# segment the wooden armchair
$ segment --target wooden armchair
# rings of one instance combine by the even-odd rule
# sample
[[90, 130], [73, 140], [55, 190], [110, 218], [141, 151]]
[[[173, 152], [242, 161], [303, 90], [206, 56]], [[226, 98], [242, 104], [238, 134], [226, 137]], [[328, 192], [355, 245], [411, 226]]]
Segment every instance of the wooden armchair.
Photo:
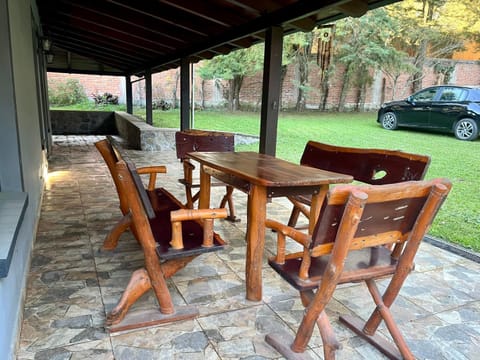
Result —
[[[277, 231], [278, 245], [276, 256], [269, 259], [270, 266], [283, 278], [298, 290], [306, 310], [294, 341], [289, 335], [280, 332], [267, 335], [265, 340], [288, 359], [306, 358], [304, 351], [311, 337], [316, 322], [324, 345], [324, 359], [335, 359], [335, 352], [339, 347], [325, 310], [338, 284], [365, 281], [376, 307], [369, 319], [365, 322], [352, 316], [341, 316], [340, 321], [392, 359], [403, 358], [414, 359], [393, 318], [390, 308], [407, 276], [414, 266], [413, 260], [423, 238], [451, 187], [451, 183], [445, 179], [437, 179], [430, 181], [414, 181], [389, 185], [369, 186], [338, 186], [329, 191], [312, 236], [271, 220], [267, 220], [267, 226]], [[303, 251], [286, 255], [285, 242], [287, 236], [303, 246]], [[385, 323], [397, 347], [383, 337], [375, 333], [382, 319]], [[391, 276], [391, 280], [382, 296], [374, 280]]]
[[[223, 248], [224, 242], [219, 235], [213, 232], [213, 221], [217, 218], [224, 218], [228, 215], [226, 209], [204, 209], [198, 210], [186, 209], [176, 198], [163, 188], [158, 188], [150, 192], [146, 191], [133, 164], [120, 160], [116, 165], [114, 174], [121, 188], [122, 193], [126, 194], [127, 215], [131, 218], [133, 228], [144, 253], [145, 263], [145, 268], [137, 270], [132, 274], [130, 281], [117, 305], [107, 316], [106, 324], [110, 332], [125, 330], [192, 318], [198, 315], [198, 309], [187, 306], [175, 309], [165, 280], [172, 276], [199, 255], [209, 252], [217, 251]], [[135, 301], [150, 289], [154, 290], [160, 309], [145, 311], [139, 311], [126, 314]]]
[[[185, 186], [186, 196], [186, 208], [193, 208], [194, 204], [199, 198], [199, 191], [193, 192], [194, 189], [200, 189], [200, 182], [194, 180], [194, 173], [195, 167], [192, 162], [187, 156], [187, 152], [202, 151], [234, 151], [234, 134], [214, 131], [208, 131], [193, 129], [181, 131], [176, 132], [176, 148], [177, 158], [183, 163], [184, 177], [178, 181]], [[234, 204], [232, 195], [234, 187], [221, 182], [212, 182], [211, 187], [225, 186], [226, 190], [225, 194], [222, 199], [219, 207], [222, 208], [228, 206], [229, 214], [226, 220], [233, 221], [240, 221], [236, 218]]]
[[[122, 233], [129, 229], [131, 224], [131, 220], [127, 203], [127, 195], [123, 192], [118, 179], [115, 175], [116, 170], [115, 167], [117, 162], [122, 159], [120, 152], [112, 145], [108, 139], [104, 139], [95, 143], [95, 146], [102, 156], [113, 178], [119, 199], [121, 212], [123, 216], [109, 232], [104, 241], [102, 249], [107, 250], [114, 250], [118, 244], [119, 239]], [[148, 192], [154, 192], [157, 174], [167, 172], [166, 166], [148, 166], [137, 169], [138, 174], [145, 174], [149, 175], [149, 181], [147, 189]]]
[[[367, 149], [335, 146], [313, 141], [309, 141], [306, 145], [300, 163], [304, 165], [330, 171], [352, 175], [355, 181], [373, 185], [391, 184], [405, 181], [420, 180], [424, 178], [430, 162], [429, 156], [420, 155], [399, 151], [379, 149]], [[293, 196], [288, 198], [294, 205], [288, 224], [290, 226], [295, 227], [300, 213], [303, 213], [308, 219], [311, 202], [311, 196]]]

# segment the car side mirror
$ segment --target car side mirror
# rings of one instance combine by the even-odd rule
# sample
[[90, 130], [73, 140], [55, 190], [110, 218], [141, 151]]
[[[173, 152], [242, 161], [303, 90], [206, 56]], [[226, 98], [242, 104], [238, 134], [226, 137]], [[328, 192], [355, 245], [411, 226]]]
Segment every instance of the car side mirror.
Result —
[[410, 96], [406, 98], [406, 102], [410, 103], [410, 104], [414, 105], [414, 101], [412, 96]]

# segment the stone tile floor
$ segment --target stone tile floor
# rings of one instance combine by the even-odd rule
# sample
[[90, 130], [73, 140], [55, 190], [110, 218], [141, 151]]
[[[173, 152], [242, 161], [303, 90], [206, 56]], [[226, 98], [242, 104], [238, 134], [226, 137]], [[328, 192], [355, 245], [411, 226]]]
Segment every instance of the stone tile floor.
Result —
[[[142, 254], [131, 233], [124, 234], [117, 249], [110, 252], [99, 251], [105, 235], [120, 215], [116, 193], [107, 169], [93, 145], [100, 137], [56, 137], [49, 165], [49, 172], [27, 286], [22, 327], [16, 359], [191, 359], [278, 359], [282, 357], [264, 341], [265, 334], [282, 327], [292, 333], [297, 329], [303, 310], [297, 293], [283, 281], [264, 263], [264, 294], [262, 302], [250, 302], [245, 299], [244, 274], [246, 195], [235, 191], [236, 208], [241, 222], [216, 221], [216, 229], [229, 244], [225, 251], [201, 256], [168, 281], [176, 304], [195, 304], [201, 313], [197, 319], [110, 335], [104, 328], [105, 315], [119, 299], [132, 271], [142, 266]], [[393, 312], [415, 356], [420, 359], [478, 359], [480, 346], [480, 265], [423, 242], [416, 263], [416, 270], [412, 273], [393, 307]], [[327, 309], [342, 347], [337, 353], [337, 359], [384, 359], [380, 353], [335, 321], [339, 314], [352, 313], [365, 318], [373, 307], [366, 287], [360, 284], [339, 288]], [[173, 151], [157, 152], [124, 151], [139, 166], [149, 164], [166, 164], [170, 171], [158, 181], [177, 196], [184, 200], [184, 188], [177, 182], [181, 169]], [[268, 216], [286, 221], [291, 210], [287, 200], [275, 199], [268, 206]], [[307, 353], [313, 358], [323, 359], [321, 340], [316, 329]], [[136, 309], [156, 307], [156, 301], [151, 292], [135, 304]], [[274, 234], [267, 232], [266, 256], [271, 255], [274, 244]], [[213, 195], [220, 197], [220, 189]]]

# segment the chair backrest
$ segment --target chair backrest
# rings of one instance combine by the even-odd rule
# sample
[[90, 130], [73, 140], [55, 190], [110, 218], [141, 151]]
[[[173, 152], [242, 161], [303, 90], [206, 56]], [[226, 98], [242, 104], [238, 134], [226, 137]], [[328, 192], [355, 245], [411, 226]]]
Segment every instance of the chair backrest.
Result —
[[127, 169], [131, 177], [131, 181], [132, 181], [135, 188], [128, 188], [128, 192], [136, 192], [138, 196], [138, 200], [133, 200], [136, 201], [140, 200], [144, 210], [149, 219], [155, 218], [155, 212], [150, 199], [143, 183], [138, 173], [134, 164], [130, 161], [125, 159], [124, 161]]
[[[337, 241], [348, 241], [344, 246], [350, 250], [389, 244], [400, 244], [400, 249], [406, 241], [419, 243], [432, 222], [451, 187], [450, 181], [446, 179], [435, 179], [430, 181], [412, 181], [395, 184], [376, 186], [367, 185], [359, 186], [350, 185], [344, 186], [338, 186], [330, 190], [327, 196], [327, 200], [322, 207], [318, 222], [312, 235], [312, 256], [320, 256], [330, 252]], [[359, 218], [357, 227], [351, 225], [357, 220], [351, 218], [352, 212]], [[351, 231], [351, 237], [343, 236], [345, 231]]]
[[121, 211], [125, 215], [128, 211], [128, 207], [127, 203], [126, 194], [122, 192], [122, 188], [118, 178], [115, 174], [116, 174], [116, 165], [118, 161], [122, 160], [122, 157], [119, 151], [114, 148], [108, 139], [104, 139], [95, 143], [95, 146], [102, 156], [109, 170], [115, 185], [116, 190], [119, 198]]
[[177, 158], [181, 160], [185, 159], [187, 153], [196, 151], [223, 152], [229, 152], [234, 151], [234, 134], [230, 133], [214, 131], [209, 131], [193, 129], [176, 132], [176, 148]]
[[422, 155], [413, 154], [400, 151], [377, 149], [368, 149], [334, 146], [313, 141], [309, 141], [306, 145], [300, 163], [304, 165], [331, 171], [352, 175], [355, 180], [365, 183], [375, 185], [390, 184], [399, 182], [423, 179], [430, 163], [430, 157]]

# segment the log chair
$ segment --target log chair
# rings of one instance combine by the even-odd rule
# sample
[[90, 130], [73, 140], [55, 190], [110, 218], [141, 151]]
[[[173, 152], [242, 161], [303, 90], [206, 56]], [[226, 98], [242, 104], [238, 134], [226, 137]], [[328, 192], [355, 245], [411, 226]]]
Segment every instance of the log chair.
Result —
[[[299, 164], [325, 170], [352, 175], [355, 181], [367, 184], [376, 185], [391, 184], [405, 181], [422, 180], [426, 174], [430, 161], [430, 157], [423, 155], [414, 154], [400, 151], [380, 149], [369, 149], [335, 146], [313, 141], [309, 141], [306, 145]], [[311, 204], [311, 196], [293, 196], [289, 197], [294, 206], [288, 222], [288, 226], [295, 227], [300, 213], [309, 218], [309, 207]]]
[[[195, 166], [188, 157], [188, 152], [201, 151], [234, 151], [234, 134], [215, 131], [210, 131], [190, 129], [176, 132], [176, 150], [177, 158], [182, 162], [184, 173], [184, 177], [178, 180], [181, 184], [185, 186], [186, 198], [186, 208], [193, 208], [195, 202], [199, 200], [199, 195], [200, 182], [194, 180], [194, 175]], [[225, 186], [225, 194], [222, 199], [219, 208], [228, 207], [229, 214], [227, 220], [234, 222], [240, 221], [235, 214], [235, 209], [232, 195], [234, 188], [221, 182], [212, 182], [211, 187]], [[194, 193], [194, 189], [198, 190]]]
[[[266, 341], [288, 359], [305, 359], [309, 357], [304, 352], [309, 342], [316, 322], [319, 329], [324, 348], [324, 360], [335, 360], [335, 352], [339, 346], [325, 310], [338, 284], [365, 281], [376, 307], [369, 319], [365, 322], [353, 316], [341, 316], [340, 321], [391, 359], [415, 359], [394, 320], [390, 309], [410, 271], [415, 267], [413, 261], [421, 242], [451, 187], [451, 183], [445, 179], [436, 179], [429, 181], [416, 181], [387, 185], [340, 185], [329, 191], [312, 235], [308, 235], [298, 230], [272, 220], [267, 220], [266, 226], [277, 231], [277, 255], [269, 259], [269, 265], [285, 280], [299, 291], [302, 302], [306, 309], [294, 339], [287, 333], [280, 331], [266, 335]], [[303, 251], [286, 254], [286, 237], [293, 239], [303, 247]], [[396, 346], [375, 332], [383, 319]], [[387, 277], [391, 278], [383, 294], [378, 289], [375, 281]]]
[[[122, 217], [106, 236], [102, 248], [104, 250], [112, 250], [116, 248], [118, 244], [121, 235], [131, 227], [131, 218], [129, 214], [127, 203], [126, 195], [122, 190], [118, 178], [114, 175], [116, 171], [115, 167], [117, 162], [122, 159], [120, 152], [114, 147], [108, 139], [104, 139], [95, 143], [95, 146], [102, 156], [114, 181], [115, 186], [119, 199], [120, 205], [120, 209], [122, 213]], [[147, 192], [154, 192], [157, 176], [158, 174], [167, 172], [166, 166], [146, 166], [137, 169], [137, 173], [149, 175], [149, 180], [147, 188]]]
[[[165, 280], [184, 267], [196, 257], [205, 253], [221, 250], [225, 244], [221, 237], [213, 231], [213, 220], [219, 218], [226, 218], [227, 213], [226, 209], [204, 209], [198, 210], [186, 209], [183, 204], [165, 189], [159, 188], [149, 192], [145, 190], [141, 180], [132, 163], [122, 160], [116, 163], [114, 174], [120, 186], [122, 193], [126, 194], [127, 214], [131, 219], [132, 225], [144, 253], [145, 267], [134, 272], [119, 302], [107, 316], [106, 325], [110, 332], [125, 330], [192, 318], [198, 315], [198, 310], [194, 307], [188, 306], [175, 308]], [[128, 313], [129, 308], [146, 292], [151, 289], [155, 292], [160, 309]]]

